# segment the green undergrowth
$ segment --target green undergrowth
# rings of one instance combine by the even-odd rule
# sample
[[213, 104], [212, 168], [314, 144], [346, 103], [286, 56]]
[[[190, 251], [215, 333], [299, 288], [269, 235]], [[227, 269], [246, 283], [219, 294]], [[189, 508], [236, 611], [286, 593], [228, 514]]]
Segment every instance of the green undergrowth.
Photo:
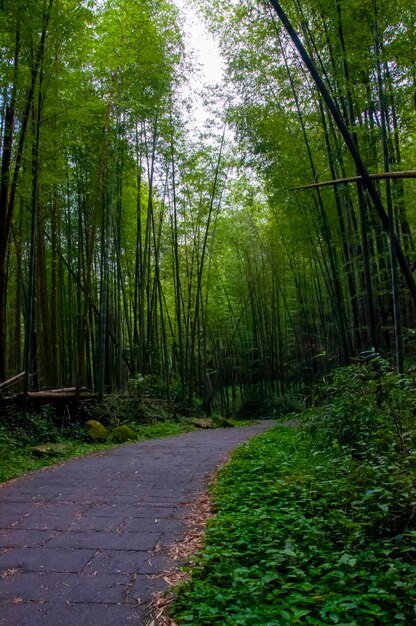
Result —
[[14, 440], [9, 442], [0, 444], [0, 482], [4, 482], [41, 468], [58, 463], [71, 458], [87, 455], [104, 449], [110, 447], [109, 445], [93, 443], [92, 444], [75, 442], [69, 443], [65, 442], [65, 449], [58, 454], [52, 454], [39, 458], [33, 455], [30, 447], [21, 447]]
[[196, 557], [191, 579], [177, 589], [177, 600], [172, 609], [172, 615], [179, 625], [287, 626], [297, 624], [352, 626], [383, 625], [389, 626], [416, 623], [416, 589], [414, 584], [416, 571], [415, 490], [415, 455], [384, 449], [376, 450], [367, 457], [358, 457], [334, 438], [328, 449], [307, 431], [278, 427], [249, 442], [236, 451], [231, 462], [221, 473], [213, 493], [216, 515], [208, 525], [203, 552]]

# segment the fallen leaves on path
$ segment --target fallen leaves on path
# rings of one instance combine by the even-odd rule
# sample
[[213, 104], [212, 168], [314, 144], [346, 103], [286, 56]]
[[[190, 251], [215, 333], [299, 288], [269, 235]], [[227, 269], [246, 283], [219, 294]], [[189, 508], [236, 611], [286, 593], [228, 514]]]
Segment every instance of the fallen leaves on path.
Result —
[[[192, 566], [195, 554], [202, 549], [204, 531], [207, 521], [215, 515], [209, 493], [209, 487], [215, 480], [218, 471], [211, 477], [205, 490], [198, 493], [196, 498], [193, 502], [190, 512], [184, 520], [185, 532], [179, 540], [168, 546], [162, 548], [164, 554], [176, 564], [171, 569], [158, 576], [164, 580], [171, 588], [190, 578], [190, 572], [179, 568], [186, 566]], [[151, 617], [145, 626], [179, 626], [169, 615], [169, 608], [176, 599], [175, 595], [171, 590], [155, 593], [148, 607]], [[228, 462], [227, 458], [221, 465], [221, 468]], [[158, 553], [162, 550], [158, 545]]]

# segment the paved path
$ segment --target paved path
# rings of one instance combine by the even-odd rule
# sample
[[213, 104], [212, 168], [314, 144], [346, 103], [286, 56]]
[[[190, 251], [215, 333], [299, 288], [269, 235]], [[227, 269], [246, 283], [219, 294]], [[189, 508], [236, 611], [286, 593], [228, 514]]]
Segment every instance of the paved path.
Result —
[[198, 490], [202, 488], [205, 480], [234, 447], [271, 426], [271, 421], [248, 427], [197, 431], [178, 436], [126, 445], [40, 471], [0, 486], [0, 626], [136, 626], [146, 624], [146, 606], [153, 592], [167, 587], [162, 578], [151, 578], [169, 568], [170, 562], [154, 548], [166, 546], [177, 540], [184, 528], [183, 521]]

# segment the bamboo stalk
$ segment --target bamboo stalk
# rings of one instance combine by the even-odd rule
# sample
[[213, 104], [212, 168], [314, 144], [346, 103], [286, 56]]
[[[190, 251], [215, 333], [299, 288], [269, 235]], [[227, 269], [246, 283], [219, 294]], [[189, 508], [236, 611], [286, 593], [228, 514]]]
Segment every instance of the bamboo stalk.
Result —
[[[362, 176], [354, 176], [345, 178], [329, 180], [291, 188], [294, 191], [318, 188], [326, 186], [353, 183], [364, 181]], [[369, 178], [373, 180], [416, 178], [416, 170], [407, 170], [405, 171], [392, 171], [369, 174]]]
[[20, 380], [25, 376], [25, 372], [22, 372], [18, 374], [9, 379], [4, 381], [0, 383], [0, 389], [2, 389], [10, 385], [11, 385]]

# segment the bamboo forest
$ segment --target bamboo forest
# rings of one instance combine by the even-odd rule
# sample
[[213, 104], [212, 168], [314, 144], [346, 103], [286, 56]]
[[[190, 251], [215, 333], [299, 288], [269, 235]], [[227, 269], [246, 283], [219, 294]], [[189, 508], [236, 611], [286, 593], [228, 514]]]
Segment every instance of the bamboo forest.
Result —
[[[415, 624], [416, 380], [416, 3], [408, 0], [15, 0], [0, 0], [0, 484], [0, 622], [6, 624], [146, 624], [137, 617], [147, 601], [153, 616], [146, 626], [290, 626], [294, 625], [395, 626]], [[53, 508], [55, 523], [69, 502], [73, 517], [52, 527], [35, 516]], [[173, 568], [150, 576], [153, 560]], [[76, 583], [52, 586], [64, 574]], [[52, 574], [43, 564], [55, 554]], [[160, 596], [169, 582], [175, 591]], [[151, 584], [159, 594], [137, 587]], [[138, 605], [129, 602], [138, 588]], [[179, 562], [187, 568], [174, 576]]]
[[178, 11], [172, 2], [142, 1], [2, 0], [1, 9], [0, 113], [1, 117], [0, 378], [4, 382], [21, 373], [23, 391], [84, 386], [101, 394], [124, 389], [129, 380], [156, 377], [169, 395], [184, 402], [199, 396], [207, 407], [218, 404], [225, 412], [240, 396], [282, 394], [312, 385], [326, 372], [372, 350], [385, 356], [398, 372], [412, 363], [415, 349], [414, 213], [415, 106], [414, 11], [410, 2], [366, 2], [318, 1], [289, 3], [290, 17], [359, 157], [359, 164], [270, 2], [200, 2], [210, 26], [217, 35], [226, 65], [225, 85], [207, 95], [211, 121], [202, 131], [188, 124], [192, 98], [183, 94], [193, 66], [184, 44]]

